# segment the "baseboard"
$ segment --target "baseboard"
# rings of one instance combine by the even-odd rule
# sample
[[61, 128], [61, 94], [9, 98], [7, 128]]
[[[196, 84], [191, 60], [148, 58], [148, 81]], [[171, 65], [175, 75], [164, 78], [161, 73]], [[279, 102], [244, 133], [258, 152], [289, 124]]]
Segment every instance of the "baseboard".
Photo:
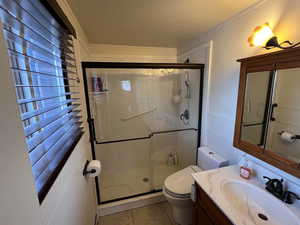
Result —
[[159, 193], [155, 193], [130, 199], [122, 200], [117, 202], [109, 203], [98, 206], [98, 207], [97, 211], [99, 216], [104, 216], [124, 211], [149, 205], [157, 203], [166, 201], [166, 199], [162, 193], [163, 192], [157, 192]]

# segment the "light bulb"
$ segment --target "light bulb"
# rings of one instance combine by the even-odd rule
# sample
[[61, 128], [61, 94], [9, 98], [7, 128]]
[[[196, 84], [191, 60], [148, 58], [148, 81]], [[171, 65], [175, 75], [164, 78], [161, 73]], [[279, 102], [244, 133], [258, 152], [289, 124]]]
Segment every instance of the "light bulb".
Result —
[[265, 46], [268, 41], [273, 37], [274, 37], [274, 35], [268, 23], [266, 23], [262, 25], [255, 28], [252, 35], [249, 37], [248, 41], [251, 47], [252, 46]]

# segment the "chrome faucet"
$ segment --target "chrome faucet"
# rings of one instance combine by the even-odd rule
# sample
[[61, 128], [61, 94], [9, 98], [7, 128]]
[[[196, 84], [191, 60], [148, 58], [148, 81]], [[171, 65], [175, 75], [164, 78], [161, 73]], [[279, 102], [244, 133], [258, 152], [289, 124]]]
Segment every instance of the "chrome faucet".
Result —
[[283, 183], [283, 179], [272, 179], [266, 176], [263, 176], [263, 178], [269, 180], [266, 182], [266, 186], [265, 189], [273, 195], [278, 198], [284, 202], [288, 204], [293, 204], [294, 200], [294, 199], [299, 200], [300, 200], [300, 199], [297, 194], [294, 193], [287, 190], [284, 190]]

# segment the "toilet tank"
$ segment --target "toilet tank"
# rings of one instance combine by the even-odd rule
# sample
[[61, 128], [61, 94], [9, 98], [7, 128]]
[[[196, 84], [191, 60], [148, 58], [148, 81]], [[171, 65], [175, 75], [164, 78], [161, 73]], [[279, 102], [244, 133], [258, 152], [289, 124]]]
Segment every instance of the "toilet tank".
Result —
[[228, 165], [228, 160], [225, 159], [213, 151], [209, 148], [205, 146], [198, 148], [198, 150], [197, 163], [200, 168], [204, 170], [214, 169], [226, 166]]

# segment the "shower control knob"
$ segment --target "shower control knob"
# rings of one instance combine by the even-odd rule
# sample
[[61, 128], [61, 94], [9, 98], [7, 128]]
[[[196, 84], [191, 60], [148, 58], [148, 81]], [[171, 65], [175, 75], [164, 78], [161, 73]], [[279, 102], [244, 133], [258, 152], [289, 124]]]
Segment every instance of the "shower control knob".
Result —
[[180, 115], [180, 119], [183, 120], [183, 119], [188, 120], [190, 116], [189, 117], [189, 112], [187, 109]]

